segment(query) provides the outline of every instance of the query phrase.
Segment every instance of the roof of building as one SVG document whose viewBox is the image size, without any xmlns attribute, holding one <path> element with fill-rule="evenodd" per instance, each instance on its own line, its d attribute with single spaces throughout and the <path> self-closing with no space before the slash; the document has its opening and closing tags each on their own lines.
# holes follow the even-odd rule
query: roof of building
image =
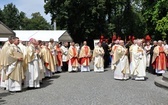
<svg viewBox="0 0 168 105">
<path fill-rule="evenodd" d="M 15 34 L 13 30 L 12 30 L 8 27 L 2 22 L 0 20 L 0 38 L 1 38 L 5 39 L 9 37 L 10 36 L 15 36 Z M 2 39 L 0 39 L 0 40 L 1 40 Z"/>
<path fill-rule="evenodd" d="M 59 37 L 59 41 L 62 42 L 72 42 L 73 40 L 71 36 L 69 35 L 67 31 L 65 31 L 64 34 Z"/>
</svg>

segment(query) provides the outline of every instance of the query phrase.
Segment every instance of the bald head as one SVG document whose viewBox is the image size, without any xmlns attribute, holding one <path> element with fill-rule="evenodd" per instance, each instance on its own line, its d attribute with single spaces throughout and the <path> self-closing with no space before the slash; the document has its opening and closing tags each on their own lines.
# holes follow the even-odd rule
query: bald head
<svg viewBox="0 0 168 105">
<path fill-rule="evenodd" d="M 134 40 L 133 43 L 136 44 L 137 44 L 137 41 L 139 40 Z"/>
<path fill-rule="evenodd" d="M 73 46 L 76 44 L 73 42 L 71 42 L 70 45 Z"/>
<path fill-rule="evenodd" d="M 153 41 L 153 45 L 157 45 L 157 41 Z"/>
<path fill-rule="evenodd" d="M 142 40 L 137 40 L 137 42 L 136 42 L 138 46 L 141 46 L 142 44 Z"/>
<path fill-rule="evenodd" d="M 163 43 L 160 39 L 158 42 L 159 47 L 160 45 L 161 47 Z"/>
<path fill-rule="evenodd" d="M 87 41 L 85 41 L 84 40 L 83 45 L 87 45 Z"/>
<path fill-rule="evenodd" d="M 49 42 L 52 43 L 54 43 L 54 39 L 52 38 L 50 38 Z"/>
<path fill-rule="evenodd" d="M 68 42 L 64 42 L 64 46 L 68 47 L 66 46 L 68 46 Z"/>
<path fill-rule="evenodd" d="M 38 41 L 36 39 L 32 38 L 29 40 L 30 43 L 34 45 L 38 45 Z"/>
<path fill-rule="evenodd" d="M 13 39 L 14 37 L 13 36 L 9 36 L 8 39 L 8 41 L 12 44 L 14 40 Z"/>
</svg>

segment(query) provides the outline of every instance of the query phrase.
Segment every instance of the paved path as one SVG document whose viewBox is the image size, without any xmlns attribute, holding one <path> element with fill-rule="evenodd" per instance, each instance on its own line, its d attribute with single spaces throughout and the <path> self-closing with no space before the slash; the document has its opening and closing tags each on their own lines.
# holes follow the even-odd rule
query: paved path
<svg viewBox="0 0 168 105">
<path fill-rule="evenodd" d="M 24 90 L 23 92 L 17 93 L 10 93 L 1 89 L 0 90 L 0 104 L 5 105 L 168 105 L 168 90 L 154 86 L 154 79 L 156 76 L 149 74 L 147 74 L 148 78 L 150 78 L 146 81 L 135 81 L 131 80 L 125 81 L 118 81 L 113 79 L 113 74 L 111 70 L 107 68 L 107 71 L 103 73 L 96 73 L 92 72 L 82 73 L 81 72 L 75 73 L 63 73 L 57 74 L 51 79 L 46 79 L 42 85 L 43 86 L 39 89 L 29 90 Z"/>
</svg>

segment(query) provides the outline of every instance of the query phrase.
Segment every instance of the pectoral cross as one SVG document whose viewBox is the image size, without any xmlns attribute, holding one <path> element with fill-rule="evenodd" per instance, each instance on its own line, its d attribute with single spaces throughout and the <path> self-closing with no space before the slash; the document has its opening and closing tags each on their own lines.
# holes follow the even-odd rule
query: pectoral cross
<svg viewBox="0 0 168 105">
<path fill-rule="evenodd" d="M 140 47 L 138 47 L 138 52 L 143 52 L 142 48 Z"/>
</svg>

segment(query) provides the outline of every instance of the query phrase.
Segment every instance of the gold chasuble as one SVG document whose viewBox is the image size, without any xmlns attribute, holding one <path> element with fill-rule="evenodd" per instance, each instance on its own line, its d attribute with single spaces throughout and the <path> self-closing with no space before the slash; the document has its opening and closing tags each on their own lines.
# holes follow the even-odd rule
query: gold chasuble
<svg viewBox="0 0 168 105">
<path fill-rule="evenodd" d="M 45 47 L 47 46 L 42 46 L 41 52 L 41 56 L 44 62 L 44 66 L 49 70 L 53 72 L 55 71 L 55 69 L 53 57 L 49 49 L 50 48 Z"/>
<path fill-rule="evenodd" d="M 22 61 L 18 61 L 18 59 L 23 58 L 23 53 L 22 55 L 20 48 L 19 50 L 19 46 L 18 48 L 15 44 L 12 44 L 9 49 L 7 53 L 8 60 L 8 64 L 11 65 L 13 65 L 14 66 L 11 71 L 7 73 L 7 78 L 8 76 L 7 80 L 9 78 L 13 80 L 18 81 L 18 82 L 23 80 L 24 78 L 24 74 Z"/>
<path fill-rule="evenodd" d="M 3 46 L 1 50 L 1 52 L 0 59 L 1 57 L 0 62 L 0 66 L 4 68 L 5 67 L 6 68 L 9 64 L 9 63 L 8 59 L 7 54 L 6 54 L 9 49 L 11 44 L 10 43 L 8 40 Z"/>
<path fill-rule="evenodd" d="M 36 53 L 35 48 L 33 44 L 30 44 L 27 49 L 27 60 L 28 62 L 32 62 L 35 58 L 35 51 Z"/>
<path fill-rule="evenodd" d="M 48 43 L 48 47 L 53 57 L 55 67 L 57 65 L 56 54 L 55 47 L 54 49 L 54 44 L 50 42 Z"/>
<path fill-rule="evenodd" d="M 0 58 L 0 72 L 4 74 L 1 74 L 1 78 L 3 82 L 5 81 L 7 77 L 6 78 L 6 73 L 5 75 L 8 65 L 10 64 L 8 60 L 8 55 L 6 54 L 9 49 L 11 44 L 10 43 L 8 40 L 7 43 L 6 41 L 1 50 Z M 4 71 L 1 72 L 2 69 Z"/>
<path fill-rule="evenodd" d="M 112 66 L 112 70 L 115 70 L 116 66 L 116 65 L 123 56 L 125 53 L 125 51 L 124 51 L 122 46 L 118 45 L 114 51 L 113 50 L 113 55 Z"/>
<path fill-rule="evenodd" d="M 28 47 L 24 45 L 21 43 L 17 46 L 21 49 L 21 50 L 23 54 L 23 69 L 25 73 L 28 68 L 28 64 L 27 51 Z"/>
</svg>

